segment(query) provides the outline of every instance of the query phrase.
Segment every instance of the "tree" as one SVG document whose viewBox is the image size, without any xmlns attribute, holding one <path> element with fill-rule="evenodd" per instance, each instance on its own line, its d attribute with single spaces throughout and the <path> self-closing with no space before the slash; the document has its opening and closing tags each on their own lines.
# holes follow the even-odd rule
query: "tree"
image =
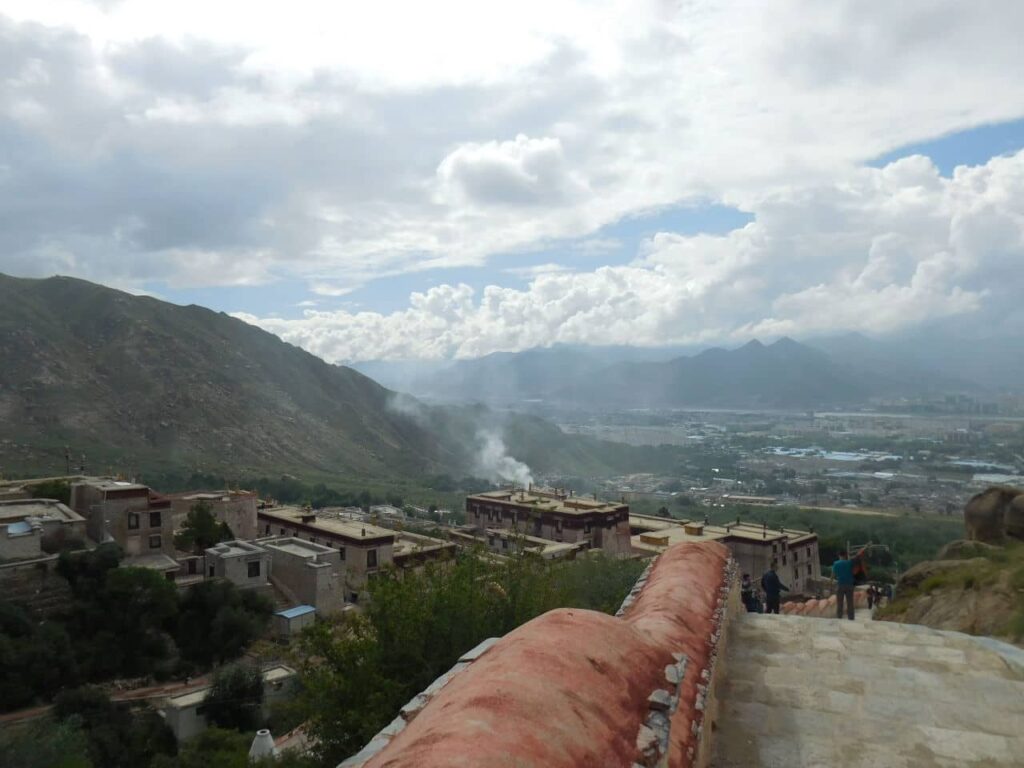
<svg viewBox="0 0 1024 768">
<path fill-rule="evenodd" d="M 31 485 L 28 489 L 34 498 L 51 499 L 59 501 L 66 505 L 70 503 L 70 483 L 65 480 L 48 480 Z"/>
<path fill-rule="evenodd" d="M 325 764 L 333 764 L 357 750 L 394 717 L 403 704 L 455 664 L 460 655 L 488 637 L 499 636 L 553 607 L 568 606 L 616 611 L 644 566 L 638 561 L 597 557 L 551 563 L 531 554 L 520 554 L 500 564 L 464 553 L 453 562 L 426 568 L 423 572 L 384 572 L 371 585 L 372 598 L 362 614 L 348 614 L 335 626 L 320 622 L 304 631 L 300 639 L 300 675 L 304 689 L 300 697 L 307 715 L 307 726 L 317 746 L 317 757 Z"/>
<path fill-rule="evenodd" d="M 191 551 L 199 554 L 220 542 L 232 539 L 233 535 L 227 523 L 217 521 L 209 505 L 205 501 L 201 501 L 191 507 L 182 528 L 175 536 L 175 546 L 184 551 Z"/>
<path fill-rule="evenodd" d="M 334 765 L 361 748 L 390 720 L 406 700 L 401 683 L 386 676 L 382 668 L 380 647 L 376 641 L 373 628 L 368 619 L 361 614 L 347 613 L 337 628 L 321 621 L 304 630 L 300 640 L 301 655 L 300 670 L 304 688 L 302 696 L 308 715 L 307 728 L 313 742 L 316 756 L 321 764 Z"/>
<path fill-rule="evenodd" d="M 657 510 L 656 515 L 658 516 L 668 518 L 672 516 L 666 506 L 662 506 Z"/>
<path fill-rule="evenodd" d="M 245 663 L 236 663 L 219 668 L 213 677 L 212 684 L 204 703 L 209 721 L 219 727 L 244 731 L 254 730 L 260 725 L 262 717 L 261 712 L 263 700 L 263 682 L 261 672 L 256 665 Z"/>
<path fill-rule="evenodd" d="M 148 765 L 157 754 L 175 754 L 176 742 L 173 733 L 156 712 L 146 707 L 133 712 L 125 706 L 113 702 L 103 690 L 95 686 L 86 686 L 60 693 L 54 701 L 54 714 L 58 721 L 81 726 L 87 735 L 89 757 L 93 764 L 105 768 L 131 768 Z"/>
<path fill-rule="evenodd" d="M 71 722 L 58 722 L 48 719 L 41 719 L 20 727 L 7 727 L 0 730 L 0 764 L 7 768 L 92 768 L 93 764 L 89 758 L 87 738 L 80 728 Z"/>
<path fill-rule="evenodd" d="M 182 747 L 176 757 L 159 756 L 151 763 L 151 768 L 249 768 L 248 751 L 253 737 L 234 731 L 211 727 L 186 742 Z"/>
<path fill-rule="evenodd" d="M 317 764 L 312 759 L 293 750 L 287 751 L 277 756 L 256 761 L 249 761 L 248 753 L 252 740 L 252 735 L 215 727 L 211 727 L 185 743 L 176 757 L 159 756 L 151 763 L 151 768 L 317 768 Z"/>
<path fill-rule="evenodd" d="M 224 662 L 236 658 L 254 640 L 262 634 L 274 607 L 267 598 L 250 590 L 240 590 L 232 583 L 225 581 L 206 581 L 190 587 L 180 602 L 175 639 L 184 659 L 204 667 L 216 662 Z"/>
</svg>

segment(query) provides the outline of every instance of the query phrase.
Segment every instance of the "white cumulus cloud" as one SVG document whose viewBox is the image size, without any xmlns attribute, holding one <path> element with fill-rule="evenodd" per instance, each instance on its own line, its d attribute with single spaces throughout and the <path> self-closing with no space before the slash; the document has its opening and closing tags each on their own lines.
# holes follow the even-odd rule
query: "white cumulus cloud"
<svg viewBox="0 0 1024 768">
<path fill-rule="evenodd" d="M 952 178 L 943 178 L 929 159 L 916 155 L 879 168 L 856 169 L 834 184 L 774 190 L 753 205 L 754 222 L 721 236 L 662 233 L 652 237 L 634 263 L 584 272 L 541 271 L 522 291 L 491 284 L 478 295 L 467 285 L 441 285 L 411 296 L 409 309 L 389 314 L 311 311 L 299 319 L 248 319 L 330 360 L 472 357 L 496 351 L 568 343 L 663 345 L 856 329 L 883 334 L 942 317 L 973 314 L 984 322 L 1016 311 L 1024 261 L 1024 151 L 974 167 L 959 167 Z"/>
</svg>

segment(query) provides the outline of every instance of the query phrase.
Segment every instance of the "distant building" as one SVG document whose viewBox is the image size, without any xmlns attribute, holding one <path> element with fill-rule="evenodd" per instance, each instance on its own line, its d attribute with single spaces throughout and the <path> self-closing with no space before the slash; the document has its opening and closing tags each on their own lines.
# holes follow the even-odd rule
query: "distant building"
<svg viewBox="0 0 1024 768">
<path fill-rule="evenodd" d="M 269 554 L 271 582 L 295 602 L 310 605 L 322 614 L 342 609 L 346 598 L 345 570 L 340 551 L 325 544 L 320 544 L 290 536 L 260 539 L 256 542 Z"/>
<path fill-rule="evenodd" d="M 257 514 L 258 498 L 255 492 L 223 490 L 224 491 L 195 491 L 167 495 L 171 502 L 172 515 L 175 531 L 183 526 L 189 512 L 192 508 L 201 503 L 207 505 L 211 513 L 217 521 L 227 524 L 235 539 L 250 540 L 257 537 Z"/>
<path fill-rule="evenodd" d="M 234 540 L 219 543 L 205 551 L 206 573 L 207 578 L 223 578 L 242 588 L 263 588 L 268 586 L 271 569 L 271 555 L 265 548 L 253 542 Z"/>
<path fill-rule="evenodd" d="M 766 496 L 755 496 L 728 494 L 721 495 L 721 502 L 728 504 L 736 504 L 754 506 L 773 506 L 778 504 L 778 500 L 774 497 Z"/>
<path fill-rule="evenodd" d="M 49 540 L 56 548 L 63 543 L 78 540 L 84 545 L 86 536 L 86 522 L 84 518 L 62 503 L 53 500 L 31 499 L 0 501 L 0 561 L 34 559 L 45 555 L 44 547 Z"/>
<path fill-rule="evenodd" d="M 294 607 L 274 612 L 274 632 L 279 639 L 286 640 L 314 622 L 316 615 L 316 609 L 310 605 L 299 605 Z"/>
<path fill-rule="evenodd" d="M 713 525 L 692 521 L 673 521 L 662 518 L 633 515 L 630 524 L 635 533 L 632 542 L 634 552 L 641 555 L 656 555 L 674 544 L 686 541 L 719 541 L 729 548 L 742 573 L 750 573 L 756 583 L 770 565 L 793 594 L 808 594 L 814 591 L 815 584 L 821 579 L 818 537 L 816 533 L 790 529 L 772 529 L 763 525 L 742 522 L 723 525 Z"/>
<path fill-rule="evenodd" d="M 258 519 L 261 536 L 294 537 L 337 550 L 344 568 L 346 601 L 356 603 L 365 592 L 368 580 L 390 564 L 400 568 L 419 567 L 428 561 L 449 559 L 453 554 L 456 546 L 450 542 L 396 531 L 367 523 L 335 516 L 320 516 L 314 511 L 293 507 L 275 507 L 258 510 Z"/>
<path fill-rule="evenodd" d="M 623 503 L 605 502 L 576 496 L 571 492 L 533 489 L 527 490 L 501 490 L 472 495 L 466 498 L 467 525 L 480 530 L 497 529 L 511 529 L 536 538 L 579 545 L 583 548 L 599 549 L 610 555 L 625 556 L 631 553 L 629 525 L 629 506 Z"/>
<path fill-rule="evenodd" d="M 479 545 L 486 546 L 490 552 L 499 555 L 513 555 L 520 552 L 532 553 L 546 560 L 560 559 L 573 559 L 583 545 L 576 543 L 557 542 L 550 540 L 526 535 L 511 529 L 478 529 L 466 528 L 449 531 L 449 535 L 456 543 L 471 547 Z"/>
<path fill-rule="evenodd" d="M 88 536 L 98 543 L 113 541 L 120 546 L 131 564 L 160 570 L 173 579 L 180 566 L 174 559 L 175 551 L 173 538 L 174 530 L 170 499 L 153 491 L 145 485 L 102 478 L 97 478 L 71 483 L 70 507 L 85 518 Z"/>
<path fill-rule="evenodd" d="M 166 722 L 180 743 L 206 730 L 208 726 L 206 715 L 205 702 L 210 690 L 208 686 L 169 697 L 164 702 L 161 710 Z M 287 687 L 295 677 L 295 670 L 279 663 L 262 671 L 264 695 L 263 706 L 264 717 L 269 713 L 271 705 L 288 695 Z"/>
</svg>

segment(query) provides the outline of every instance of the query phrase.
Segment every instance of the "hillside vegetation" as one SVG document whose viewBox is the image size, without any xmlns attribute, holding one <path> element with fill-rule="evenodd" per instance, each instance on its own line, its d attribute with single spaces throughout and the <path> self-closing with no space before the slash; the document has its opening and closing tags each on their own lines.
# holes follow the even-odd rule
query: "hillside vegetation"
<svg viewBox="0 0 1024 768">
<path fill-rule="evenodd" d="M 900 582 L 896 600 L 875 617 L 893 621 L 922 624 L 933 627 L 1001 638 L 1024 645 L 1024 543 L 1015 542 L 999 547 L 973 542 L 958 542 L 943 549 L 936 560 L 924 562 L 907 572 Z"/>
<path fill-rule="evenodd" d="M 542 419 L 514 419 L 475 407 L 429 408 L 394 393 L 350 368 L 332 365 L 243 321 L 196 306 L 179 306 L 70 278 L 20 279 L 0 275 L 0 473 L 59 474 L 65 470 L 64 446 L 70 446 L 75 465 L 84 452 L 86 472 L 165 473 L 173 471 L 215 473 L 236 477 L 289 473 L 311 479 L 365 477 L 426 477 L 441 474 L 485 476 L 494 469 L 479 462 L 483 433 L 507 434 L 511 455 L 537 471 L 592 475 L 641 469 L 655 456 L 662 466 L 671 463 L 672 451 L 642 450 L 568 436 Z"/>
</svg>

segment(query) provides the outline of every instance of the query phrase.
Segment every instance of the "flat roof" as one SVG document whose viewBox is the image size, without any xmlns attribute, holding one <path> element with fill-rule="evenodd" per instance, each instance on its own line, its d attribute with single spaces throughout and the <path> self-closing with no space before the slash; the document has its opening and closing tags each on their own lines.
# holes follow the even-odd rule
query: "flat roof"
<svg viewBox="0 0 1024 768">
<path fill-rule="evenodd" d="M 0 524 L 23 520 L 30 517 L 39 518 L 45 521 L 57 520 L 63 522 L 84 522 L 84 518 L 64 504 L 58 501 L 43 499 L 13 499 L 15 500 L 0 501 Z"/>
<path fill-rule="evenodd" d="M 432 551 L 455 546 L 453 542 L 407 531 L 397 532 L 393 554 L 397 556 L 418 552 Z"/>
<path fill-rule="evenodd" d="M 710 541 L 726 539 L 747 541 L 755 543 L 771 543 L 785 540 L 792 545 L 811 539 L 817 538 L 817 533 L 791 529 L 766 528 L 762 525 L 746 522 L 728 524 L 724 525 L 710 524 L 706 525 L 699 521 L 679 521 L 674 525 L 656 530 L 650 530 L 633 537 L 634 545 L 643 544 L 661 547 L 685 541 Z M 686 527 L 700 527 L 700 533 L 687 532 Z M 665 543 L 658 543 L 659 538 Z"/>
<path fill-rule="evenodd" d="M 502 490 L 485 492 L 468 496 L 466 500 L 474 500 L 486 502 L 496 502 L 514 505 L 520 507 L 529 507 L 541 511 L 568 515 L 605 514 L 620 511 L 628 505 L 622 503 L 608 502 L 572 495 L 506 489 Z"/>
<path fill-rule="evenodd" d="M 275 615 L 290 619 L 309 614 L 315 612 L 315 607 L 308 605 L 301 605 L 275 612 Z"/>
<path fill-rule="evenodd" d="M 178 708 L 183 708 L 191 706 L 197 706 L 203 702 L 209 693 L 211 686 L 205 686 L 183 693 L 170 696 L 165 700 L 166 705 Z M 273 683 L 293 677 L 296 673 L 294 669 L 282 664 L 277 664 L 262 671 L 261 676 L 264 683 Z"/>
<path fill-rule="evenodd" d="M 380 539 L 395 540 L 398 532 L 368 523 L 330 516 L 332 514 L 322 511 L 318 513 L 295 507 L 275 507 L 258 510 L 259 517 L 281 520 L 285 523 L 322 531 L 327 534 L 340 536 L 355 541 Z M 304 523 L 303 519 L 311 516 L 316 518 Z"/>
<path fill-rule="evenodd" d="M 162 571 L 178 570 L 179 564 L 172 558 L 166 554 L 158 553 L 130 557 L 124 561 L 124 566 L 139 567 Z"/>
<path fill-rule="evenodd" d="M 289 554 L 302 557 L 313 558 L 336 551 L 327 546 L 302 540 L 297 537 L 281 537 L 274 539 L 257 541 L 266 548 L 285 552 Z"/>
<path fill-rule="evenodd" d="M 266 551 L 260 546 L 252 542 L 240 540 L 230 540 L 232 541 L 221 542 L 206 550 L 207 554 L 214 555 L 218 557 L 235 557 L 263 553 Z"/>
</svg>

